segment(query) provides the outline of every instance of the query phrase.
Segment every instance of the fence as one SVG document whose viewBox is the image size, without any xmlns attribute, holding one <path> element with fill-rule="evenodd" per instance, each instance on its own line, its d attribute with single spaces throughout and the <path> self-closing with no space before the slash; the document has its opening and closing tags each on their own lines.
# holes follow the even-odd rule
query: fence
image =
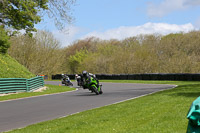
<svg viewBox="0 0 200 133">
<path fill-rule="evenodd" d="M 187 73 L 153 73 L 149 74 L 96 74 L 96 77 L 101 80 L 164 80 L 181 81 L 200 81 L 200 73 L 193 74 Z M 59 81 L 62 77 L 61 74 L 55 74 L 57 75 L 52 75 L 52 79 L 59 79 Z M 70 79 L 74 79 L 75 77 L 75 75 L 74 74 L 70 74 L 68 75 Z"/>
<path fill-rule="evenodd" d="M 44 81 L 42 76 L 37 76 L 39 77 L 30 78 L 32 79 L 18 78 L 0 78 L 0 93 L 4 93 L 19 92 L 28 92 L 33 91 L 39 88 L 44 86 Z"/>
<path fill-rule="evenodd" d="M 198 74 L 180 73 L 152 73 L 150 74 L 110 74 L 112 75 L 106 74 L 96 74 L 96 76 L 98 79 L 113 80 L 162 80 L 179 81 L 200 81 L 200 76 L 199 72 Z"/>
</svg>

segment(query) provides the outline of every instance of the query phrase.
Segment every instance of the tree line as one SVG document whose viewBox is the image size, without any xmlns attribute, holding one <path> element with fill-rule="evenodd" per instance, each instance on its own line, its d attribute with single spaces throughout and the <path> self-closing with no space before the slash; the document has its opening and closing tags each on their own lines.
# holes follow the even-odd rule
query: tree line
<svg viewBox="0 0 200 133">
<path fill-rule="evenodd" d="M 67 54 L 66 59 L 66 64 L 68 64 L 68 68 L 70 73 L 79 73 L 83 70 L 87 70 L 94 73 L 106 73 L 110 74 L 131 73 L 131 74 L 138 73 L 198 73 L 200 69 L 200 31 L 193 31 L 188 33 L 184 33 L 170 34 L 165 36 L 157 35 L 142 35 L 135 37 L 131 37 L 120 41 L 118 40 L 102 40 L 95 38 L 91 38 L 76 42 L 76 43 L 66 49 L 71 52 Z"/>
<path fill-rule="evenodd" d="M 117 40 L 113 39 L 109 40 L 103 40 L 93 37 L 75 41 L 74 43 L 66 47 L 62 48 L 59 42 L 53 37 L 52 33 L 44 31 L 40 31 L 33 37 L 26 36 L 22 35 L 13 37 L 11 39 L 12 44 L 9 50 L 9 54 L 29 69 L 32 73 L 49 75 L 61 73 L 75 74 L 80 73 L 84 70 L 86 70 L 92 73 L 109 74 L 119 74 L 124 73 L 124 74 L 147 73 L 199 73 L 200 69 L 200 31 L 192 31 L 188 33 L 184 33 L 170 34 L 165 36 L 157 35 L 141 35 L 128 38 L 121 40 Z"/>
</svg>

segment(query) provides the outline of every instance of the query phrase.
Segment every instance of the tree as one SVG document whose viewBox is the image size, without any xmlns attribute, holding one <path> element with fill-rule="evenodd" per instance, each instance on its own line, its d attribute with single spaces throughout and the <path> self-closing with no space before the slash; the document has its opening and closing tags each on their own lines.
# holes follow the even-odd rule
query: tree
<svg viewBox="0 0 200 133">
<path fill-rule="evenodd" d="M 38 74 L 44 74 L 49 76 L 49 79 L 52 74 L 60 73 L 61 71 L 61 67 L 63 63 L 64 53 L 62 54 L 61 46 L 59 41 L 55 39 L 55 38 L 51 32 L 43 31 L 38 31 L 35 37 L 37 44 L 38 48 L 37 50 L 37 54 L 40 56 L 36 56 L 38 57 L 34 59 L 39 61 L 32 67 L 38 66 L 37 73 Z"/>
<path fill-rule="evenodd" d="M 35 27 L 34 29 L 34 24 L 36 24 L 41 21 L 41 16 L 38 14 L 40 10 L 46 10 L 48 9 L 48 5 L 47 4 L 48 0 L 25 0 L 27 1 L 21 0 L 1 0 L 0 3 L 0 24 L 5 26 L 13 28 L 17 30 L 25 29 L 26 33 L 30 33 L 32 31 L 36 31 Z"/>
<path fill-rule="evenodd" d="M 25 66 L 28 70 L 34 74 L 39 74 L 49 75 L 50 78 L 52 74 L 60 73 L 61 71 L 61 67 L 63 63 L 64 57 L 64 53 L 62 53 L 61 46 L 59 42 L 53 37 L 52 33 L 45 31 L 38 31 L 32 38 L 28 36 L 20 35 L 22 36 L 15 36 L 11 37 L 11 41 L 16 44 L 11 46 L 9 50 L 9 54 L 14 58 L 21 64 Z"/>
<path fill-rule="evenodd" d="M 58 28 L 61 29 L 65 26 L 63 26 L 66 22 L 71 23 L 72 19 L 70 12 L 70 5 L 74 4 L 76 0 L 62 0 L 64 1 L 56 0 L 0 0 L 0 25 L 3 25 L 18 30 L 25 29 L 26 33 L 30 33 L 32 31 L 37 31 L 34 27 L 34 25 L 40 22 L 42 17 L 44 14 L 42 13 L 48 13 L 49 18 L 53 18 Z"/>
<path fill-rule="evenodd" d="M 48 10 L 45 10 L 45 11 L 48 15 L 48 17 L 53 19 L 56 26 L 59 30 L 60 30 L 64 29 L 66 24 L 67 24 L 66 22 L 70 23 L 74 21 L 74 17 L 73 19 L 71 11 L 71 6 L 75 4 L 76 0 L 49 0 L 48 5 Z"/>
<path fill-rule="evenodd" d="M 68 64 L 72 73 L 80 73 L 81 71 L 80 66 L 82 62 L 84 59 L 85 58 L 86 58 L 88 53 L 87 49 L 83 49 L 79 51 L 77 51 L 75 55 L 71 55 L 69 58 L 69 64 Z"/>
<path fill-rule="evenodd" d="M 6 53 L 10 45 L 8 41 L 9 37 L 8 36 L 9 32 L 4 32 L 6 31 L 8 27 L 15 31 L 10 33 L 10 35 L 13 35 L 16 31 L 14 30 L 25 30 L 27 35 L 32 36 L 32 31 L 37 31 L 34 27 L 35 24 L 39 23 L 42 19 L 42 13 L 43 13 L 47 12 L 49 17 L 54 19 L 56 25 L 59 29 L 63 29 L 66 22 L 70 23 L 72 19 L 72 18 L 69 13 L 70 13 L 70 5 L 74 4 L 76 0 L 61 0 L 63 1 L 57 0 L 0 0 L 0 52 L 2 53 Z"/>
<path fill-rule="evenodd" d="M 8 48 L 10 47 L 9 37 L 7 36 L 6 32 L 2 26 L 0 26 L 0 53 L 6 53 Z"/>
</svg>

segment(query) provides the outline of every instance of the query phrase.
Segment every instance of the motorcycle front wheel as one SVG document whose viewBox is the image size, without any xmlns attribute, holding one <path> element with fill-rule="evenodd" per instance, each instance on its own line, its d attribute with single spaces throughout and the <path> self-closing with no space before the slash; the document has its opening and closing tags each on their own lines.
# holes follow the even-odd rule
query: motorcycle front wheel
<svg viewBox="0 0 200 133">
<path fill-rule="evenodd" d="M 92 85 L 92 90 L 97 94 L 95 95 L 99 95 L 99 93 L 97 87 L 93 86 Z"/>
</svg>

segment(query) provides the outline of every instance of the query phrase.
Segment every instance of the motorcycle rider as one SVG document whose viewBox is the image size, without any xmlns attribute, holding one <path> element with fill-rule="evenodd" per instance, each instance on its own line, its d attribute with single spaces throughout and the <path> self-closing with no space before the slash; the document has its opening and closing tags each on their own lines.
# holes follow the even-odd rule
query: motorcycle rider
<svg viewBox="0 0 200 133">
<path fill-rule="evenodd" d="M 98 80 L 95 75 L 87 72 L 88 71 L 84 71 L 83 70 L 82 74 L 81 78 L 82 76 L 83 86 L 82 84 L 83 89 L 88 89 L 92 92 L 94 92 L 98 95 L 103 93 L 102 89 L 102 85 L 100 85 Z"/>
<path fill-rule="evenodd" d="M 83 77 L 83 85 L 85 85 L 86 83 L 90 83 L 91 79 L 92 76 L 97 81 L 97 87 L 99 87 L 99 82 L 95 75 L 91 73 L 88 73 L 87 71 L 84 71 L 82 72 L 82 77 Z M 85 87 L 83 86 L 85 90 Z M 85 82 L 87 82 L 85 83 Z"/>
<path fill-rule="evenodd" d="M 75 80 L 77 80 L 78 74 L 75 74 Z"/>
<path fill-rule="evenodd" d="M 86 87 L 86 83 L 90 82 L 91 80 L 91 79 L 88 74 L 87 71 L 83 71 L 82 74 L 81 79 L 83 82 L 83 89 L 84 89 L 88 88 Z"/>
<path fill-rule="evenodd" d="M 77 73 L 75 76 L 75 80 L 77 81 L 77 85 L 79 86 L 83 86 L 82 85 L 81 75 L 80 77 Z"/>
<path fill-rule="evenodd" d="M 64 80 L 69 80 L 69 78 L 66 74 L 62 74 L 63 81 Z"/>
<path fill-rule="evenodd" d="M 70 82 L 70 78 L 66 75 L 68 74 L 62 74 L 62 83 L 65 84 L 65 82 L 69 83 Z"/>
</svg>

